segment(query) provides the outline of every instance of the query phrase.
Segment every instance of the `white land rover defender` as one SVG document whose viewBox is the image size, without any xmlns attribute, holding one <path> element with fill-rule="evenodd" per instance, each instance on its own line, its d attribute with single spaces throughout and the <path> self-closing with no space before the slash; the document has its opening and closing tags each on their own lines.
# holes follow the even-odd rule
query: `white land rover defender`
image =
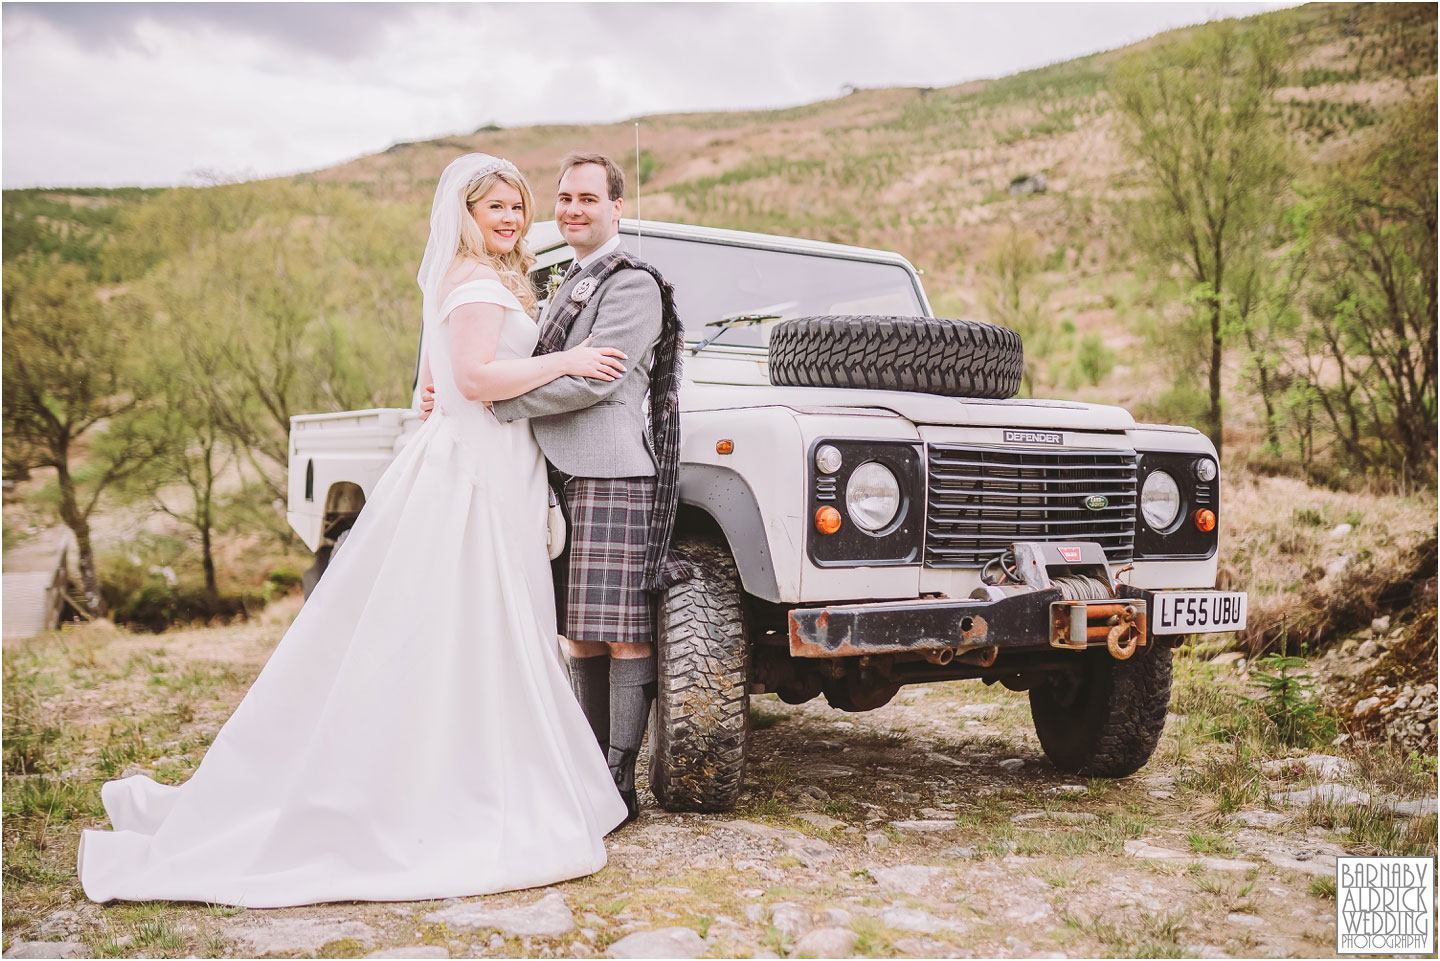
<svg viewBox="0 0 1440 961">
<path fill-rule="evenodd" d="M 621 225 L 624 246 L 657 266 L 672 283 L 686 329 L 677 545 L 694 563 L 695 577 L 662 597 L 658 608 L 659 696 L 650 731 L 651 787 L 660 803 L 671 810 L 724 810 L 740 797 L 747 750 L 748 696 L 769 691 L 794 704 L 821 695 L 842 711 L 863 711 L 884 705 L 903 684 L 970 678 L 1028 692 L 1035 728 L 1048 758 L 1063 771 L 1115 777 L 1139 770 L 1155 750 L 1167 714 L 1173 646 L 1186 634 L 1239 630 L 1245 623 L 1245 594 L 1214 591 L 1220 489 L 1216 453 L 1206 436 L 1188 427 L 1137 424 L 1124 409 L 1073 402 L 1013 399 L 1023 363 L 1019 338 L 1003 327 L 933 318 L 915 268 L 894 253 L 717 229 L 626 220 Z M 409 409 L 302 415 L 291 418 L 289 521 L 316 555 L 306 588 L 319 577 L 387 465 L 419 423 Z M 536 291 L 574 256 L 552 223 L 530 233 Z"/>
</svg>

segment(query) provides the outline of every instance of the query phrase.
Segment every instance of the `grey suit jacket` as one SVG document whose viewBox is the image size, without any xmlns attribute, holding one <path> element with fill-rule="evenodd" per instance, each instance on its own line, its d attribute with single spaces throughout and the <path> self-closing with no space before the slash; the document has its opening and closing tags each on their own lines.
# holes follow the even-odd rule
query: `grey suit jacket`
<svg viewBox="0 0 1440 961">
<path fill-rule="evenodd" d="M 651 275 L 641 270 L 621 269 L 597 289 L 576 318 L 564 346 L 569 349 L 593 334 L 592 347 L 616 347 L 625 353 L 625 374 L 613 382 L 567 375 L 514 398 L 492 402 L 492 410 L 503 423 L 527 417 L 542 452 L 557 469 L 572 476 L 599 478 L 653 476 L 657 473 L 649 427 L 647 398 L 654 350 L 663 326 L 660 289 Z M 556 291 L 550 303 L 559 304 L 578 280 L 577 275 Z"/>
</svg>

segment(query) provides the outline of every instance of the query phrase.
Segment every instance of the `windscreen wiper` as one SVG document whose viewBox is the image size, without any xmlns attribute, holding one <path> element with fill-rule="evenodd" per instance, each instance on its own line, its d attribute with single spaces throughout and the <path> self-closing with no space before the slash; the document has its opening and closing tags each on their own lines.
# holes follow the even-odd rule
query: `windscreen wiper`
<svg viewBox="0 0 1440 961">
<path fill-rule="evenodd" d="M 750 326 L 781 319 L 778 314 L 756 312 L 752 313 L 742 312 L 729 315 L 707 323 L 706 327 L 717 327 L 721 328 L 691 349 L 692 356 L 712 343 L 734 326 Z"/>
</svg>

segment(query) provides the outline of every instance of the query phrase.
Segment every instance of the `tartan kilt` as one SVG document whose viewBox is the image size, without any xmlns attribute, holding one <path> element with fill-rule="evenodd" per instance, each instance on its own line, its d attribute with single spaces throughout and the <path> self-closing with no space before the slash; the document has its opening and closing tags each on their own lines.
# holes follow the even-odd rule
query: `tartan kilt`
<svg viewBox="0 0 1440 961">
<path fill-rule="evenodd" d="M 645 555 L 656 490 L 655 477 L 605 478 L 567 477 L 562 488 L 569 527 L 566 553 L 556 561 L 557 598 L 564 597 L 562 620 L 565 636 L 573 640 L 596 642 L 654 643 L 653 601 L 643 587 Z M 562 575 L 567 583 L 559 584 Z"/>
</svg>

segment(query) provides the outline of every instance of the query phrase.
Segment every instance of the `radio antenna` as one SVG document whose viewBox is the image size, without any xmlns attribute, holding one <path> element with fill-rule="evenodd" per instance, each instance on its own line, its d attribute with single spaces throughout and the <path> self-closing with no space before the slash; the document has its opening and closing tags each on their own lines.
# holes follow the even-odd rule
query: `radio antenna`
<svg viewBox="0 0 1440 961">
<path fill-rule="evenodd" d="M 637 256 L 643 257 L 643 243 L 642 230 L 640 221 L 641 211 L 640 201 L 641 185 L 640 125 L 638 121 L 634 123 L 635 131 L 636 175 L 636 211 L 637 233 Z"/>
</svg>

